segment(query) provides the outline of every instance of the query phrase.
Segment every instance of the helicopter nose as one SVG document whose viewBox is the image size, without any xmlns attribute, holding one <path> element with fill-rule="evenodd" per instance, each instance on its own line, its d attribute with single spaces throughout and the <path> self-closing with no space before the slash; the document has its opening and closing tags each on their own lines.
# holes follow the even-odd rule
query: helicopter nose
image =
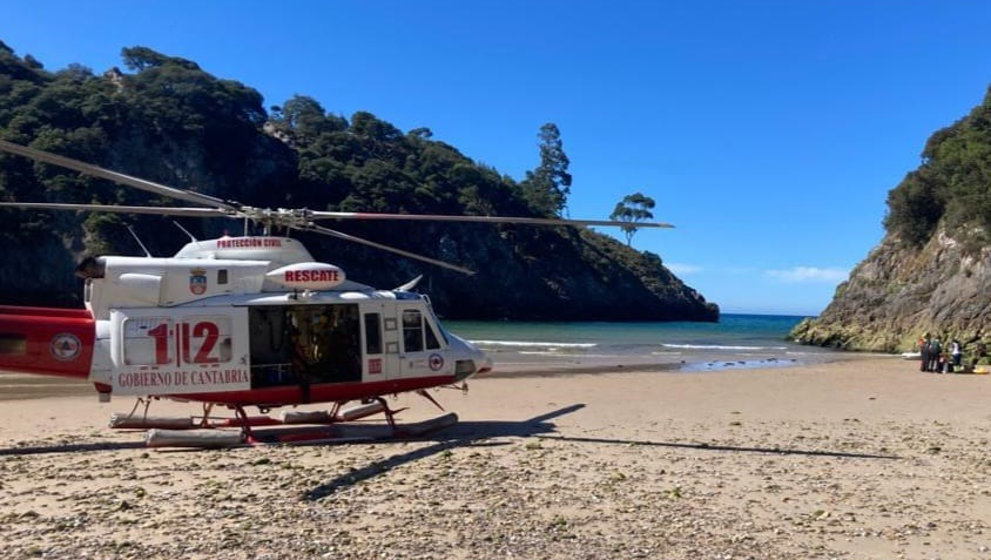
<svg viewBox="0 0 991 560">
<path fill-rule="evenodd" d="M 477 350 L 472 353 L 468 359 L 460 359 L 456 361 L 455 374 L 455 381 L 462 381 L 474 375 L 488 372 L 492 370 L 493 364 L 491 359 L 483 353 Z"/>
<path fill-rule="evenodd" d="M 492 359 L 487 356 L 483 354 L 483 361 L 481 365 L 476 372 L 476 374 L 480 374 L 490 372 L 493 368 L 493 363 Z"/>
<path fill-rule="evenodd" d="M 460 351 L 462 357 L 457 359 L 455 369 L 455 381 L 461 381 L 476 374 L 485 373 L 492 370 L 493 364 L 491 359 L 482 351 L 468 341 L 461 338 L 456 335 L 448 334 L 453 347 Z"/>
</svg>

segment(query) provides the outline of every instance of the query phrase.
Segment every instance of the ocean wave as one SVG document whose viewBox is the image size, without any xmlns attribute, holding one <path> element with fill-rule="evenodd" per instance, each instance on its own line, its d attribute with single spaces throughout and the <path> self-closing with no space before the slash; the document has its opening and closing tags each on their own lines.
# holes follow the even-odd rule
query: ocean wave
<svg viewBox="0 0 991 560">
<path fill-rule="evenodd" d="M 717 345 L 695 344 L 661 344 L 662 347 L 669 348 L 696 350 L 713 350 L 736 351 L 756 351 L 775 350 L 779 351 L 788 349 L 788 346 L 755 346 L 733 345 Z"/>
<path fill-rule="evenodd" d="M 627 359 L 631 356 L 626 355 L 612 354 L 571 354 L 553 349 L 547 350 L 522 350 L 515 353 L 521 356 L 549 356 L 562 359 L 587 361 L 592 360 L 622 360 Z"/>
<path fill-rule="evenodd" d="M 571 343 L 549 342 L 515 341 L 493 340 L 470 340 L 473 344 L 481 346 L 505 346 L 535 348 L 593 348 L 599 345 L 595 343 Z"/>
</svg>

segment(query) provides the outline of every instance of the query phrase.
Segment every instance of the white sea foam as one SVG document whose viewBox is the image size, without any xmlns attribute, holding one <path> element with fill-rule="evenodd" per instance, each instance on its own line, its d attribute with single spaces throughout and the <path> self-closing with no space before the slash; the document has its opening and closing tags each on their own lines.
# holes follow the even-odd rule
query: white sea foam
<svg viewBox="0 0 991 560">
<path fill-rule="evenodd" d="M 515 341 L 493 340 L 471 340 L 472 344 L 483 346 L 504 346 L 534 348 L 593 348 L 599 344 L 593 343 L 571 343 L 549 342 Z"/>
<path fill-rule="evenodd" d="M 671 348 L 697 350 L 714 350 L 737 351 L 744 351 L 785 350 L 789 347 L 783 346 L 742 346 L 720 345 L 690 344 L 663 344 L 660 346 L 667 348 Z"/>
</svg>

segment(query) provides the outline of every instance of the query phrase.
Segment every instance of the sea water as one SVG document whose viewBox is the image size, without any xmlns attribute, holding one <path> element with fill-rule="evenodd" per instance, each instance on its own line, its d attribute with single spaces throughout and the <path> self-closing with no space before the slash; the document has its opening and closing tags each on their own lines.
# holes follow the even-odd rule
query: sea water
<svg viewBox="0 0 991 560">
<path fill-rule="evenodd" d="M 836 355 L 836 351 L 800 345 L 787 339 L 787 335 L 804 317 L 798 316 L 723 314 L 718 323 L 678 322 L 501 322 L 444 321 L 445 328 L 469 340 L 482 349 L 493 359 L 496 371 L 571 370 L 634 367 L 688 371 L 797 365 L 825 361 Z"/>
</svg>

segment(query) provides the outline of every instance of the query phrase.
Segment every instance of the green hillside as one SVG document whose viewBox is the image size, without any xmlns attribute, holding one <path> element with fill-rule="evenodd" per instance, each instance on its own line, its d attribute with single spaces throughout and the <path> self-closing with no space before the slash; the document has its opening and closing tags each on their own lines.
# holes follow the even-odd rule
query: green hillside
<svg viewBox="0 0 991 560">
<path fill-rule="evenodd" d="M 907 243 L 918 246 L 929 240 L 941 223 L 951 232 L 959 232 L 974 249 L 991 244 L 988 234 L 991 229 L 991 90 L 989 90 L 982 103 L 974 108 L 969 115 L 950 126 L 932 134 L 922 153 L 922 164 L 889 193 L 888 202 L 889 211 L 885 223 L 888 233 L 895 234 Z"/>
<path fill-rule="evenodd" d="M 193 62 L 138 47 L 122 50 L 124 71 L 115 68 L 99 74 L 79 64 L 51 73 L 30 56 L 20 56 L 0 42 L 0 138 L 61 154 L 142 178 L 255 206 L 354 211 L 554 217 L 565 204 L 570 178 L 556 127 L 547 124 L 541 131 L 540 164 L 520 182 L 473 161 L 451 146 L 433 139 L 426 127 L 405 132 L 365 111 L 346 117 L 329 112 L 311 97 L 297 96 L 267 110 L 259 93 L 241 83 L 212 76 Z M 329 227 L 472 268 L 480 273 L 470 277 L 320 236 L 297 234 L 318 259 L 341 265 L 352 279 L 389 288 L 424 272 L 423 289 L 429 292 L 441 314 L 461 318 L 667 320 L 716 320 L 719 309 L 672 275 L 655 254 L 637 252 L 606 236 L 584 230 L 467 224 L 330 222 Z M 125 227 L 130 224 L 155 256 L 168 256 L 189 239 L 162 217 L 72 213 L 34 212 L 0 209 L 0 240 L 9 256 L 0 274 L 0 303 L 79 305 L 79 288 L 70 271 L 83 254 L 141 254 Z M 173 205 L 178 203 L 11 155 L 0 156 L 0 200 Z M 230 220 L 179 220 L 198 238 L 242 233 L 243 223 Z"/>
</svg>

